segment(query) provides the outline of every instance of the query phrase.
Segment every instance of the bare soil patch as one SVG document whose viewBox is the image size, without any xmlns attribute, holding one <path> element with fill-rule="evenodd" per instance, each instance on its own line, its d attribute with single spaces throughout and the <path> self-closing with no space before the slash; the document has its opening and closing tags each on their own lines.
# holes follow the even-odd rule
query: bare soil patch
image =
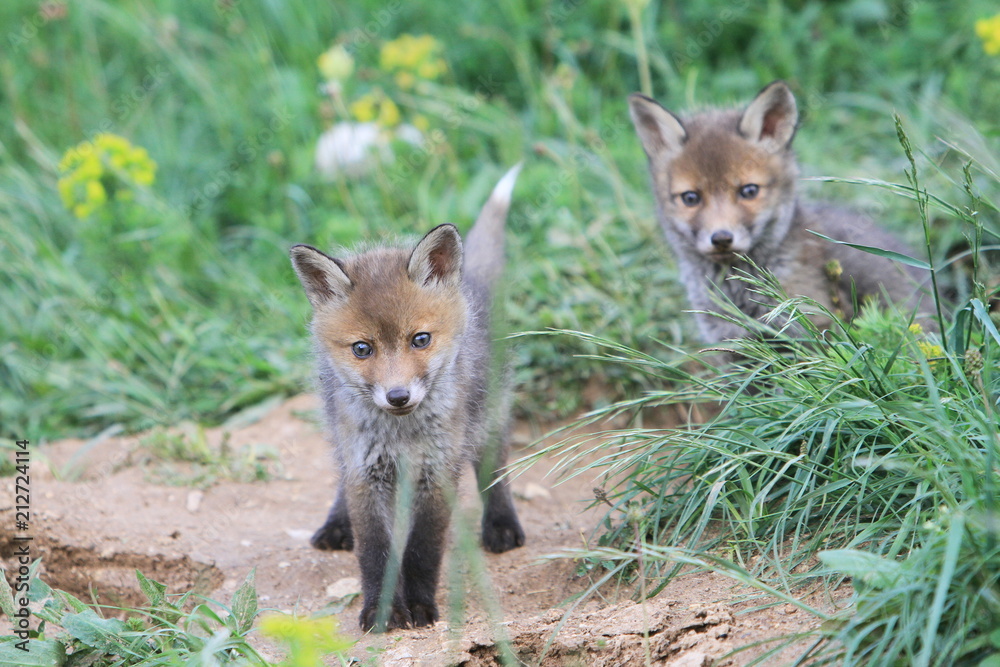
<svg viewBox="0 0 1000 667">
<path fill-rule="evenodd" d="M 303 395 L 282 403 L 251 425 L 229 430 L 229 447 L 265 444 L 279 452 L 281 472 L 267 482 L 218 481 L 204 490 L 151 481 L 149 468 L 134 464 L 137 437 L 111 438 L 95 444 L 71 439 L 44 446 L 31 468 L 33 554 L 43 558 L 45 581 L 85 600 L 112 605 L 142 604 L 134 569 L 168 585 L 171 594 L 193 589 L 225 602 L 254 567 L 262 607 L 306 614 L 343 605 L 359 574 L 355 556 L 348 552 L 321 552 L 311 548 L 307 539 L 324 520 L 334 491 L 333 465 L 326 442 L 312 415 L 318 404 L 314 396 Z M 511 654 L 527 665 L 672 665 L 689 667 L 713 664 L 738 647 L 806 629 L 817 621 L 787 604 L 762 609 L 727 578 L 706 571 L 678 577 L 655 598 L 636 604 L 629 590 L 611 585 L 575 605 L 570 601 L 588 588 L 593 580 L 579 574 L 576 562 L 544 557 L 591 541 L 601 510 L 586 510 L 597 481 L 584 475 L 557 485 L 545 460 L 514 481 L 515 501 L 529 541 L 525 547 L 500 555 L 458 550 L 456 537 L 445 565 L 441 591 L 442 621 L 431 627 L 363 637 L 358 627 L 359 598 L 337 613 L 343 633 L 359 641 L 351 652 L 359 661 L 384 665 L 500 665 L 498 638 L 509 638 Z M 478 526 L 478 501 L 468 474 L 456 525 Z M 0 534 L 0 554 L 9 570 L 13 536 L 4 521 Z M 545 431 L 519 423 L 514 440 L 523 445 Z M 742 665 L 766 649 L 758 647 L 716 664 Z M 223 440 L 223 428 L 208 431 L 208 441 L 217 446 Z M 14 498 L 12 478 L 0 480 L 6 498 Z M 275 660 L 281 656 L 263 641 L 260 649 Z M 809 601 L 827 607 L 829 600 Z"/>
</svg>

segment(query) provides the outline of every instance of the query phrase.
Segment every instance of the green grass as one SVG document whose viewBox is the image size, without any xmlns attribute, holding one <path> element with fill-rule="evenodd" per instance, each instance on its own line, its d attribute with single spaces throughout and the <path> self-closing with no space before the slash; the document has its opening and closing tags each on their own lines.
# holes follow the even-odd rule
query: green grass
<svg viewBox="0 0 1000 667">
<path fill-rule="evenodd" d="M 210 444 L 203 429 L 188 424 L 186 428 L 172 432 L 157 428 L 145 435 L 130 452 L 125 465 L 140 465 L 146 472 L 147 478 L 154 483 L 183 486 L 210 487 L 221 479 L 242 482 L 269 481 L 282 471 L 277 448 L 261 443 L 254 443 L 234 449 L 229 443 L 228 433 L 224 435 L 217 447 Z"/>
<path fill-rule="evenodd" d="M 640 86 L 635 37 L 643 36 L 654 92 L 673 108 L 744 100 L 775 76 L 789 78 L 799 94 L 806 120 L 797 145 L 808 174 L 896 178 L 901 170 L 888 111 L 900 108 L 911 133 L 937 165 L 956 160 L 929 139 L 939 132 L 978 156 L 988 152 L 989 121 L 1000 113 L 996 67 L 972 32 L 972 21 L 990 12 L 990 4 L 848 2 L 831 5 L 723 3 L 645 8 L 636 34 L 626 6 L 563 2 L 475 4 L 456 10 L 395 3 L 340 6 L 305 0 L 291 4 L 156 2 L 134 5 L 94 0 L 41 10 L 34 1 L 18 0 L 0 10 L 6 46 L 0 58 L 0 248 L 5 316 L 0 323 L 0 406 L 6 435 L 92 434 L 115 422 L 130 431 L 187 419 L 216 423 L 273 395 L 286 395 L 308 387 L 307 307 L 285 258 L 286 247 L 301 241 L 329 249 L 388 234 L 419 234 L 440 221 L 468 225 L 496 178 L 513 162 L 530 157 L 517 191 L 510 226 L 509 330 L 549 327 L 588 331 L 661 356 L 653 338 L 686 345 L 691 329 L 672 265 L 655 228 L 644 161 L 627 116 L 623 97 Z M 378 47 L 404 31 L 436 35 L 450 71 L 437 85 L 398 98 L 405 114 L 421 113 L 444 134 L 433 150 L 406 152 L 377 176 L 329 184 L 311 167 L 314 142 L 336 113 L 320 90 L 316 58 L 336 40 L 351 46 L 358 68 L 347 94 L 352 99 L 377 86 L 394 89 L 378 65 Z M 582 340 L 523 340 L 514 353 L 521 388 L 516 409 L 524 416 L 543 419 L 570 414 L 582 405 L 577 387 L 591 379 L 612 400 L 653 387 L 640 374 L 579 359 L 597 349 Z M 113 132 L 146 149 L 158 165 L 155 183 L 137 190 L 135 204 L 110 206 L 104 214 L 80 221 L 62 206 L 55 188 L 61 154 L 100 131 Z M 891 222 L 911 215 L 900 202 L 858 188 L 813 184 L 808 189 L 830 197 L 847 197 Z M 933 221 L 939 255 L 962 238 L 945 222 Z"/>
<path fill-rule="evenodd" d="M 675 429 L 626 428 L 580 437 L 572 435 L 520 463 L 557 456 L 563 473 L 600 475 L 605 485 L 595 491 L 595 502 L 610 506 L 594 550 L 577 550 L 572 556 L 621 576 L 637 576 L 643 592 L 656 593 L 685 565 L 709 567 L 786 599 L 817 576 L 831 585 L 850 577 L 856 593 L 852 606 L 833 616 L 809 609 L 823 621 L 812 658 L 835 665 L 912 665 L 991 664 L 1000 658 L 1000 580 L 997 576 L 1000 507 L 997 502 L 1000 421 L 996 404 L 1000 395 L 1000 319 L 985 306 L 1000 292 L 975 266 L 969 296 L 956 304 L 934 298 L 944 325 L 937 334 L 912 325 L 907 314 L 865 309 L 854 323 L 826 332 L 817 331 L 806 318 L 803 299 L 788 299 L 775 283 L 745 277 L 764 297 L 778 304 L 768 322 L 755 322 L 733 310 L 730 318 L 778 343 L 747 339 L 731 344 L 745 360 L 719 367 L 709 351 L 695 354 L 686 363 L 664 362 L 614 342 L 578 332 L 565 332 L 603 346 L 599 359 L 655 376 L 667 387 L 589 413 L 580 425 L 669 405 L 701 404 L 716 416 Z M 985 216 L 997 209 L 972 183 L 984 167 L 972 161 L 962 170 L 968 196 L 961 204 L 927 194 L 912 161 L 907 186 L 882 185 L 917 202 L 918 218 L 926 223 L 932 202 L 953 214 L 979 256 Z M 806 332 L 803 339 L 789 339 L 782 324 L 790 318 Z M 907 136 L 900 131 L 904 152 L 912 156 Z"/>
<path fill-rule="evenodd" d="M 795 565 L 836 546 L 824 566 L 852 575 L 859 590 L 855 614 L 833 628 L 824 650 L 857 662 L 980 660 L 1000 643 L 982 624 L 996 622 L 995 559 L 994 457 L 997 342 L 986 310 L 997 273 L 995 255 L 967 250 L 998 244 L 1000 59 L 985 53 L 972 25 L 996 12 L 995 4 L 858 0 L 831 2 L 584 3 L 562 0 L 463 4 L 151 0 L 141 3 L 12 1 L 0 7 L 0 406 L 3 436 L 42 441 L 118 428 L 130 432 L 186 421 L 214 425 L 308 386 L 307 303 L 286 259 L 289 245 L 306 242 L 328 250 L 384 236 L 419 235 L 441 221 L 468 226 L 500 174 L 525 158 L 509 225 L 508 331 L 571 330 L 577 334 L 518 337 L 511 346 L 519 386 L 515 411 L 542 423 L 596 406 L 593 418 L 662 403 L 708 402 L 720 409 L 708 425 L 671 433 L 634 429 L 617 434 L 616 447 L 599 449 L 612 504 L 602 548 L 626 554 L 614 568 L 628 569 L 636 535 L 649 544 L 649 576 L 673 571 L 680 548 L 742 577 L 767 577 L 779 591 L 796 582 Z M 713 374 L 706 359 L 687 357 L 697 344 L 672 260 L 658 233 L 644 158 L 627 116 L 625 96 L 642 86 L 674 110 L 743 102 L 775 77 L 790 81 L 804 113 L 796 144 L 809 196 L 851 202 L 927 252 L 958 307 L 948 307 L 941 353 L 929 360 L 902 320 L 871 313 L 820 350 L 789 341 L 794 356 L 748 342 L 744 351 L 759 363 Z M 316 58 L 335 42 L 351 47 L 357 70 L 343 92 L 347 104 L 378 87 L 390 92 L 408 119 L 423 114 L 437 136 L 430 151 L 393 145 L 398 159 L 365 177 L 328 182 L 312 166 L 316 139 L 343 112 L 322 91 Z M 62 204 L 58 188 L 62 155 L 101 132 L 113 133 L 148 151 L 158 170 L 148 186 L 108 180 L 134 199 L 112 201 L 80 220 Z M 379 46 L 405 32 L 438 38 L 450 71 L 435 83 L 403 92 L 379 66 Z M 918 152 L 900 152 L 893 112 Z M 966 349 L 977 349 L 985 362 L 978 376 L 966 366 Z M 858 559 L 885 576 L 873 582 L 857 576 Z M 592 406 L 582 397 L 587 386 L 600 389 Z M 920 188 L 904 179 L 920 168 Z"/>
</svg>

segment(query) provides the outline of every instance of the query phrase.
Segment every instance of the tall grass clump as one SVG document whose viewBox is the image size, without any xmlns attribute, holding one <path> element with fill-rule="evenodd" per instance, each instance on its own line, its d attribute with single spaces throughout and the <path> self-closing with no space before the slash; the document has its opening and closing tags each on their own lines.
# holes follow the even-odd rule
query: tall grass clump
<svg viewBox="0 0 1000 667">
<path fill-rule="evenodd" d="M 773 280 L 736 275 L 776 305 L 763 322 L 749 321 L 733 308 L 725 316 L 739 322 L 755 335 L 726 345 L 741 360 L 724 364 L 714 349 L 669 364 L 606 339 L 570 331 L 602 347 L 595 359 L 628 366 L 659 380 L 664 388 L 590 413 L 578 426 L 667 406 L 710 414 L 711 418 L 666 429 L 632 427 L 569 437 L 532 457 L 555 455 L 564 474 L 600 474 L 594 501 L 609 506 L 596 550 L 573 553 L 618 574 L 638 574 L 646 594 L 655 594 L 685 564 L 697 562 L 773 590 L 791 591 L 807 578 L 821 575 L 830 583 L 850 577 L 857 593 L 850 611 L 826 623 L 816 657 L 841 664 L 912 664 L 972 664 L 1000 652 L 1000 637 L 991 633 L 1000 623 L 997 491 L 1000 334 L 989 306 L 997 291 L 976 258 L 966 299 L 946 304 L 932 279 L 934 303 L 929 318 L 864 305 L 856 320 L 827 331 L 816 330 L 804 313 L 819 306 L 800 298 L 787 298 Z M 896 122 L 910 164 L 905 185 L 877 184 L 914 199 L 926 234 L 932 208 L 953 216 L 969 236 L 971 258 L 983 255 L 983 239 L 995 234 L 995 206 L 977 186 L 995 187 L 993 175 L 970 161 L 960 180 L 969 202 L 957 206 L 922 190 L 909 140 Z M 909 262 L 937 273 L 943 268 L 913 257 Z"/>
<path fill-rule="evenodd" d="M 999 80 L 969 21 L 995 11 L 992 3 L 757 3 L 710 0 L 699 3 L 585 3 L 567 0 L 464 3 L 460 6 L 366 0 L 336 4 L 315 0 L 274 3 L 183 0 L 46 2 L 16 0 L 0 3 L 0 258 L 0 289 L 6 316 L 0 320 L 0 409 L 4 437 L 92 435 L 117 424 L 130 432 L 184 420 L 218 424 L 268 399 L 307 387 L 308 350 L 301 332 L 308 312 L 285 256 L 290 244 L 306 242 L 325 249 L 425 231 L 438 222 L 468 224 L 498 174 L 527 157 L 509 221 L 510 329 L 558 328 L 592 332 L 654 354 L 653 334 L 680 345 L 689 333 L 673 266 L 664 260 L 648 204 L 647 172 L 624 102 L 629 92 L 642 89 L 681 109 L 740 100 L 770 78 L 787 77 L 797 88 L 811 140 L 796 142 L 804 163 L 827 171 L 848 164 L 870 174 L 892 168 L 892 136 L 875 125 L 888 106 L 916 107 L 916 132 L 928 137 L 951 107 L 997 118 Z M 642 391 L 648 378 L 621 364 L 594 368 L 578 355 L 598 351 L 586 339 L 522 339 L 514 365 L 521 388 L 515 407 L 520 416 L 546 420 Z M 364 174 L 325 176 L 316 166 L 317 141 L 338 123 L 375 121 L 395 157 Z M 400 139 L 400 125 L 419 127 L 427 141 L 418 147 Z M 103 168 L 82 153 L 90 146 L 107 148 Z M 846 124 L 866 130 L 840 142 Z M 423 61 L 411 50 L 431 43 Z"/>
<path fill-rule="evenodd" d="M 0 667 L 58 667 L 66 665 L 171 667 L 185 665 L 268 667 L 273 665 L 258 652 L 250 636 L 259 624 L 260 633 L 282 644 L 288 657 L 275 667 L 318 667 L 326 656 L 336 655 L 343 665 L 352 642 L 341 635 L 333 617 L 301 618 L 275 612 L 260 614 L 254 571 L 250 572 L 227 605 L 198 595 L 192 591 L 181 594 L 167 594 L 167 586 L 136 571 L 137 584 L 146 598 L 146 604 L 132 609 L 88 604 L 62 590 L 52 588 L 40 578 L 41 560 L 35 560 L 20 581 L 26 583 L 26 591 L 19 587 L 16 595 L 4 578 L 0 578 L 0 608 L 19 630 L 0 639 Z"/>
<path fill-rule="evenodd" d="M 6 316 L 0 320 L 0 411 L 4 437 L 90 435 L 116 425 L 132 432 L 186 420 L 217 425 L 267 400 L 308 388 L 307 308 L 286 256 L 291 244 L 307 242 L 328 251 L 422 232 L 443 221 L 468 226 L 499 173 L 526 157 L 533 176 L 519 184 L 509 225 L 511 329 L 539 326 L 601 330 L 622 340 L 642 340 L 677 311 L 661 294 L 674 282 L 655 245 L 636 237 L 642 227 L 631 204 L 645 188 L 627 186 L 640 168 L 623 99 L 633 84 L 606 73 L 618 51 L 589 52 L 585 62 L 539 55 L 562 50 L 562 41 L 536 20 L 538 9 L 519 2 L 497 16 L 485 2 L 442 10 L 423 4 L 362 2 L 334 7 L 318 0 L 271 4 L 156 0 L 140 5 L 99 0 L 47 4 L 18 0 L 0 6 L 0 78 L 5 102 L 0 109 L 0 288 Z M 585 382 L 591 371 L 574 357 L 580 345 L 529 345 L 518 351 L 517 373 L 526 388 L 518 410 L 532 417 L 576 410 L 580 397 L 563 388 Z M 315 161 L 319 139 L 335 125 L 375 121 L 394 157 L 353 173 L 322 174 Z M 618 28 L 620 9 L 595 9 L 572 3 L 558 7 L 560 24 L 577 43 Z M 594 384 L 622 395 L 633 380 L 608 366 L 613 375 Z M 419 147 L 392 136 L 404 123 L 423 132 Z M 654 293 L 630 278 L 639 271 L 662 290 Z M 434 44 L 427 61 L 413 61 L 420 45 Z"/>
</svg>

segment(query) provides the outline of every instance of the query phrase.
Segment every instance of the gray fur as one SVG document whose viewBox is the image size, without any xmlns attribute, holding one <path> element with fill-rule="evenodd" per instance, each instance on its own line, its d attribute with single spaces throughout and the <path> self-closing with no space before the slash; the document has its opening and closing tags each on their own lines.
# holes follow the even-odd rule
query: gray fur
<svg viewBox="0 0 1000 667">
<path fill-rule="evenodd" d="M 488 408 L 508 405 L 504 399 L 490 401 L 491 349 L 490 313 L 493 287 L 503 267 L 503 234 L 516 168 L 498 185 L 470 233 L 466 248 L 452 225 L 441 225 L 430 232 L 414 249 L 375 249 L 342 261 L 315 252 L 338 266 L 350 285 L 352 275 L 396 275 L 387 266 L 396 263 L 420 289 L 437 290 L 464 308 L 462 328 L 448 349 L 435 353 L 422 381 L 427 390 L 418 406 L 406 414 L 392 414 L 374 404 L 371 390 L 331 360 L 330 353 L 316 335 L 315 352 L 319 392 L 340 475 L 340 489 L 325 524 L 313 537 L 313 545 L 321 549 L 355 549 L 361 568 L 364 603 L 360 621 L 362 628 L 379 630 L 430 624 L 438 619 L 435 595 L 450 514 L 450 504 L 463 466 L 471 462 L 476 469 L 484 497 L 483 546 L 498 553 L 525 543 L 507 483 L 496 479 L 508 456 L 506 440 L 491 445 L 491 434 L 505 435 L 507 414 L 491 414 Z M 323 295 L 338 291 L 322 283 L 329 275 L 342 288 L 344 280 L 313 253 L 293 249 L 293 261 L 316 311 L 323 308 Z"/>
<path fill-rule="evenodd" d="M 798 168 L 791 146 L 798 118 L 794 97 L 781 81 L 770 84 L 743 110 L 709 110 L 680 119 L 651 99 L 636 93 L 629 98 L 632 119 L 648 159 L 660 225 L 677 258 L 679 273 L 693 308 L 703 338 L 708 344 L 747 336 L 746 328 L 717 315 L 724 310 L 717 301 L 720 292 L 743 312 L 761 320 L 775 306 L 741 280 L 732 279 L 736 272 L 754 274 L 753 264 L 772 273 L 790 296 L 803 295 L 849 319 L 853 316 L 852 289 L 860 300 L 883 297 L 909 312 L 920 306 L 920 286 L 925 277 L 916 269 L 847 246 L 830 243 L 809 233 L 809 229 L 837 240 L 877 247 L 913 256 L 911 250 L 893 236 L 879 229 L 868 217 L 831 205 L 800 202 L 796 192 Z M 691 186 L 672 183 L 675 164 L 682 173 L 699 173 L 705 196 L 724 200 L 725 193 L 741 187 L 732 177 L 742 171 L 768 174 L 771 203 L 757 217 L 736 223 L 732 219 L 713 217 L 708 206 L 691 221 L 682 216 L 696 215 L 677 202 L 677 191 Z M 733 252 L 713 257 L 707 235 L 722 228 L 732 233 Z M 843 271 L 838 280 L 828 277 L 827 263 L 837 259 Z M 817 312 L 810 316 L 818 327 L 829 327 L 833 322 Z M 734 216 L 743 210 L 737 204 L 721 209 Z"/>
</svg>

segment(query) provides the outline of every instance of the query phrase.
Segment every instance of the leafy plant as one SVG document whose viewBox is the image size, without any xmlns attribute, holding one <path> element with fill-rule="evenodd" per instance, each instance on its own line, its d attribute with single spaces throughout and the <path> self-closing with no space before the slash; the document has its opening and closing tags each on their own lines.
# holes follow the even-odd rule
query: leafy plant
<svg viewBox="0 0 1000 667">
<path fill-rule="evenodd" d="M 227 606 L 189 592 L 178 596 L 167 594 L 165 585 L 147 578 L 136 570 L 138 585 L 147 598 L 147 606 L 135 609 L 91 607 L 64 591 L 52 589 L 37 576 L 41 560 L 35 560 L 30 569 L 30 584 L 26 594 L 31 616 L 37 619 L 37 628 L 29 631 L 27 639 L 16 636 L 0 638 L 0 665 L 13 667 L 79 665 L 110 667 L 199 664 L 212 665 L 254 665 L 269 667 L 267 663 L 246 640 L 258 612 L 254 571 L 250 573 Z M 0 607 L 9 618 L 14 619 L 20 608 L 15 606 L 9 585 L 5 581 L 0 584 Z M 127 618 L 105 618 L 101 613 L 106 610 L 122 614 Z"/>
</svg>

